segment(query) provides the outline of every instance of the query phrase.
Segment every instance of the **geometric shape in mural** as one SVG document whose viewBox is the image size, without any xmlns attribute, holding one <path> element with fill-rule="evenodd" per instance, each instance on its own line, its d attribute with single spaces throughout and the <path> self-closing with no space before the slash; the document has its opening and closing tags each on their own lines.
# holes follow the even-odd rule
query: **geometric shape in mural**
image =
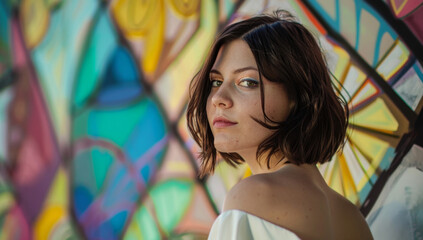
<svg viewBox="0 0 423 240">
<path fill-rule="evenodd" d="M 399 164 L 407 151 L 419 136 L 423 92 L 422 53 L 415 49 L 423 49 L 423 1 L 404 1 L 400 0 L 379 2 L 364 1 L 280 0 L 261 1 L 245 0 L 136 1 L 58 0 L 41 1 L 29 0 L 0 1 L 0 136 L 0 238 L 17 239 L 73 238 L 78 239 L 115 239 L 206 238 L 214 219 L 220 213 L 225 195 L 234 184 L 252 173 L 245 164 L 235 169 L 223 161 L 219 161 L 214 175 L 198 178 L 200 150 L 187 131 L 185 115 L 189 83 L 200 67 L 217 33 L 228 24 L 264 12 L 269 13 L 278 8 L 291 10 L 318 38 L 333 76 L 333 82 L 348 102 L 351 117 L 344 149 L 333 157 L 332 161 L 318 166 L 330 186 L 366 212 L 367 206 L 376 206 L 367 219 L 376 235 L 385 232 L 378 214 L 392 220 L 389 226 L 397 225 L 389 204 L 398 194 L 380 193 L 385 182 L 396 193 L 398 186 L 409 186 L 400 199 L 417 199 L 412 179 L 420 174 Z M 413 215 L 409 226 L 420 226 L 418 206 L 404 202 Z M 392 175 L 397 165 L 400 172 Z"/>
</svg>

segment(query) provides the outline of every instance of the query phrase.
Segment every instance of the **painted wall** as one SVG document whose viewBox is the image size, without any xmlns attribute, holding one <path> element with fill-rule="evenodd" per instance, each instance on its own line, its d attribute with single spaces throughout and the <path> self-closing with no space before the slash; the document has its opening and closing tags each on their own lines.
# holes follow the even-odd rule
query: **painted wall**
<svg viewBox="0 0 423 240">
<path fill-rule="evenodd" d="M 389 170 L 404 158 L 398 152 L 414 142 L 410 134 L 423 124 L 417 120 L 422 108 L 423 84 L 422 54 L 423 32 L 423 1 L 392 0 L 380 1 L 299 0 L 168 0 L 146 1 L 116 0 L 1 0 L 0 5 L 0 239 L 204 239 L 221 208 L 225 194 L 237 182 L 251 173 L 244 165 L 235 170 L 223 162 L 219 163 L 215 175 L 199 180 L 197 155 L 199 150 L 187 132 L 185 116 L 189 82 L 200 67 L 217 32 L 229 23 L 280 8 L 292 11 L 319 39 L 333 75 L 342 83 L 351 111 L 351 123 L 345 148 L 328 163 L 319 167 L 330 186 L 364 210 L 369 203 L 374 204 L 390 175 Z M 414 187 L 409 187 L 418 201 L 413 207 L 416 216 L 410 224 L 423 224 L 422 197 Z M 374 211 L 384 206 L 380 199 L 373 209 L 369 223 L 377 223 Z M 410 156 L 415 170 L 422 160 L 419 154 Z M 412 229 L 414 236 L 423 236 L 422 228 Z M 410 185 L 417 177 L 410 177 L 404 183 Z M 384 223 L 382 229 L 374 227 L 372 231 L 384 231 Z M 397 177 L 386 186 L 402 179 Z"/>
</svg>

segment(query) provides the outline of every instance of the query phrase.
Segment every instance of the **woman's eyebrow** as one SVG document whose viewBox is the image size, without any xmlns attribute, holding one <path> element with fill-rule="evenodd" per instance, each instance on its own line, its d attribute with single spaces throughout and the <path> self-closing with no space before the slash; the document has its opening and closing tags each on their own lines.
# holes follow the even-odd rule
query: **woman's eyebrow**
<svg viewBox="0 0 423 240">
<path fill-rule="evenodd" d="M 234 74 L 238 74 L 245 71 L 249 70 L 253 70 L 258 72 L 258 69 L 255 67 L 251 66 L 247 66 L 247 67 L 240 68 L 235 70 L 236 71 L 233 71 Z M 210 74 L 213 73 L 217 74 L 222 75 L 217 69 L 212 69 L 211 71 L 210 69 Z"/>
<path fill-rule="evenodd" d="M 259 71 L 257 69 L 257 68 L 250 66 L 246 66 L 248 67 L 240 68 L 234 71 L 235 75 L 236 74 L 249 70 Z"/>
<path fill-rule="evenodd" d="M 210 74 L 214 73 L 217 74 L 222 75 L 218 70 L 214 69 L 212 69 L 211 71 L 210 69 Z"/>
</svg>

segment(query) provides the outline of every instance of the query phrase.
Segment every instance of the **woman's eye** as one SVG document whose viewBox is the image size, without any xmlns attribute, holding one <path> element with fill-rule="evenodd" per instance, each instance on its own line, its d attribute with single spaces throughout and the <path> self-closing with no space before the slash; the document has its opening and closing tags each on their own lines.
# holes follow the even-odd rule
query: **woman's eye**
<svg viewBox="0 0 423 240">
<path fill-rule="evenodd" d="M 211 80 L 212 87 L 217 87 L 221 86 L 222 82 L 221 80 Z"/>
<path fill-rule="evenodd" d="M 241 80 L 239 84 L 240 86 L 250 88 L 254 88 L 258 86 L 259 82 L 256 80 L 249 78 L 245 79 L 241 79 Z"/>
</svg>

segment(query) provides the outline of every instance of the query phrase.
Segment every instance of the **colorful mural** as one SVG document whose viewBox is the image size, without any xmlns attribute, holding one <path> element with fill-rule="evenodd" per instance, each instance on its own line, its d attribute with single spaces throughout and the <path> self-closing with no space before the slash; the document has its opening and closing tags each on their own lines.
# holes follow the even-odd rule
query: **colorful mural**
<svg viewBox="0 0 423 240">
<path fill-rule="evenodd" d="M 318 166 L 330 186 L 361 208 L 366 216 L 373 207 L 370 223 L 377 223 L 375 208 L 382 209 L 383 201 L 378 198 L 384 186 L 401 186 L 414 180 L 406 177 L 389 178 L 412 145 L 422 138 L 423 76 L 423 0 L 348 1 L 332 0 L 168 0 L 146 1 L 114 0 L 1 0 L 0 5 L 0 239 L 205 239 L 214 220 L 220 212 L 225 194 L 237 182 L 251 173 L 245 165 L 234 169 L 222 161 L 218 164 L 215 175 L 198 179 L 198 148 L 187 133 L 185 117 L 189 83 L 201 65 L 217 32 L 229 23 L 261 13 L 281 9 L 291 10 L 319 39 L 337 86 L 349 102 L 351 117 L 345 148 L 328 163 Z M 422 203 L 413 205 L 414 226 L 423 226 Z M 407 160 L 421 167 L 421 154 L 408 155 Z M 402 176 L 407 173 L 418 174 L 413 170 L 408 171 L 400 168 Z M 379 224 L 371 230 L 382 231 Z M 387 197 L 384 202 L 391 203 L 393 198 Z M 409 191 L 422 191 L 410 186 Z M 415 237 L 422 233 L 413 229 Z"/>
</svg>

